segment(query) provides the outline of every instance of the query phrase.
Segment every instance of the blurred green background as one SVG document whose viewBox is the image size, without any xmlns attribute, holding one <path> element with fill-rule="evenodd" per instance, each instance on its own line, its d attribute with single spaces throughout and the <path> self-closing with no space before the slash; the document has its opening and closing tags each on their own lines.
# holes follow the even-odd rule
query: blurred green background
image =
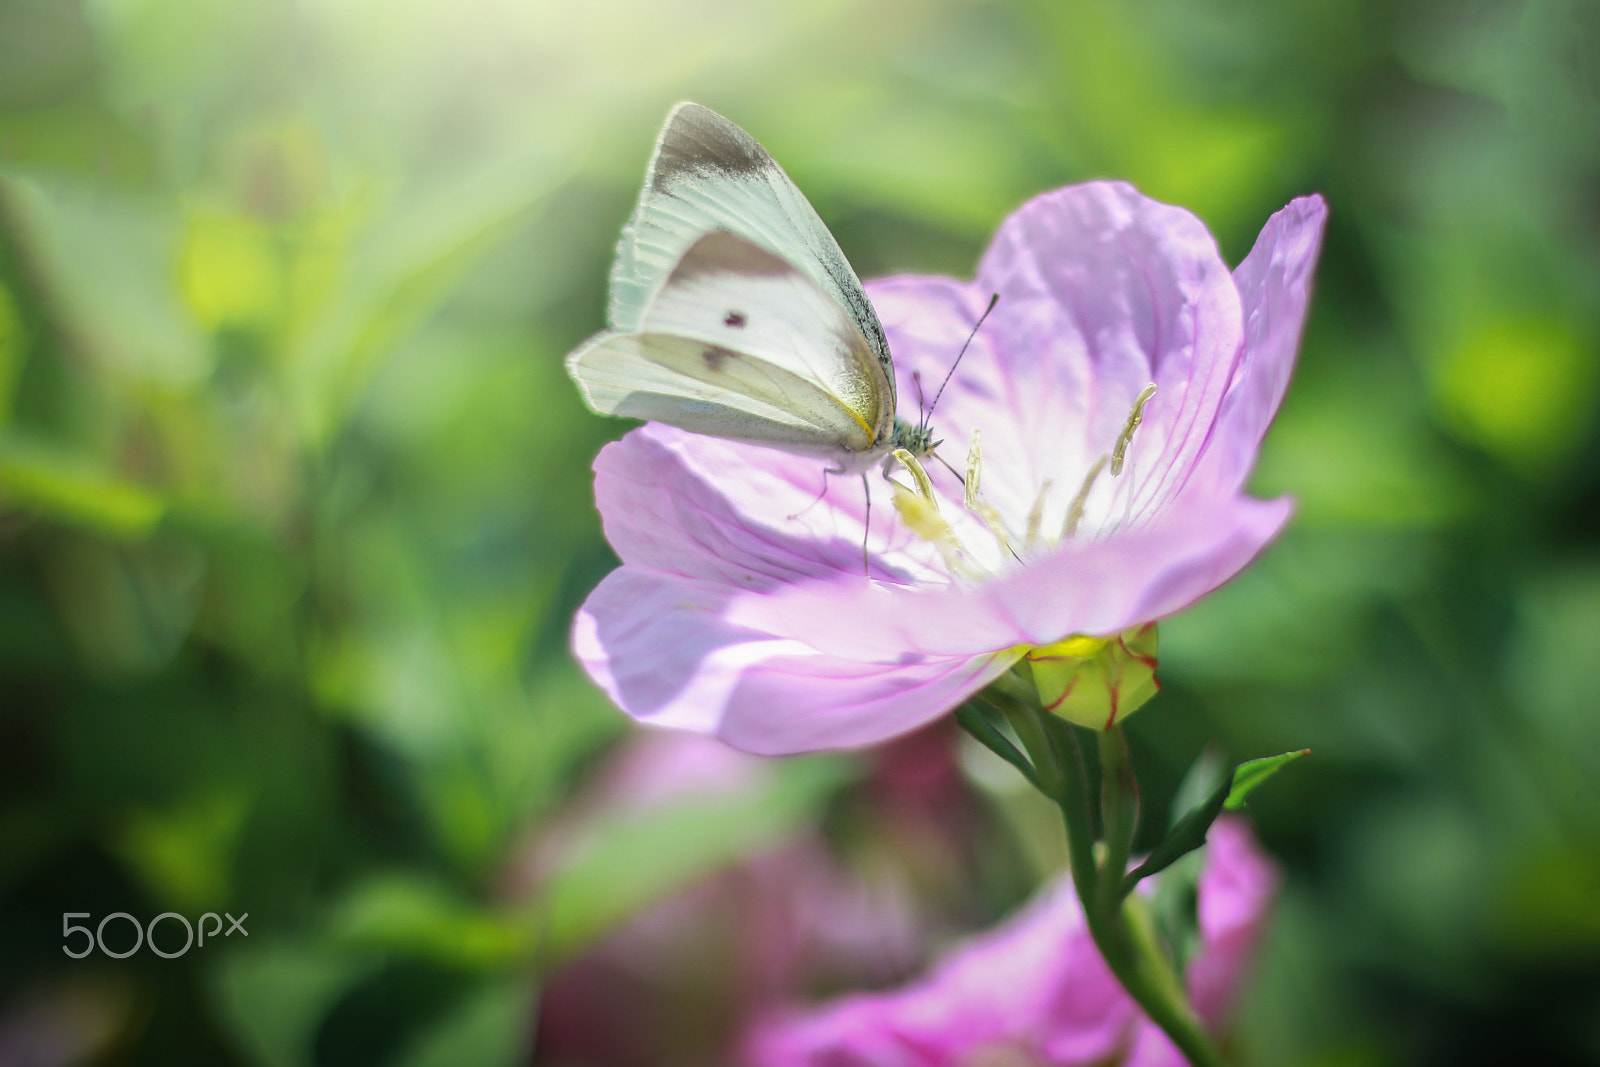
<svg viewBox="0 0 1600 1067">
<path fill-rule="evenodd" d="M 633 913 L 801 835 L 816 838 L 845 870 L 960 867 L 911 880 L 949 921 L 880 979 L 902 978 L 956 929 L 982 927 L 1017 902 L 1053 862 L 1036 809 L 985 771 L 961 801 L 976 827 L 952 853 L 872 833 L 880 758 L 809 758 L 771 766 L 736 806 L 667 802 L 644 812 L 583 800 L 630 733 L 565 650 L 571 612 L 612 564 L 590 499 L 590 458 L 627 425 L 590 416 L 563 373 L 562 354 L 602 324 L 610 254 L 666 108 L 696 98 L 751 130 L 807 192 L 864 278 L 903 270 L 967 276 L 998 220 L 1033 193 L 1092 177 L 1118 177 L 1200 214 L 1236 263 L 1268 215 L 1295 195 L 1321 190 L 1333 209 L 1300 369 L 1258 468 L 1257 490 L 1300 498 L 1294 526 L 1243 578 L 1162 628 L 1164 694 L 1130 723 L 1149 807 L 1159 809 L 1208 740 L 1240 759 L 1307 745 L 1316 750 L 1252 800 L 1258 827 L 1288 879 L 1234 1042 L 1244 1063 L 1338 1065 L 1600 1062 L 1600 250 L 1600 6 L 1586 0 L 1125 0 L 557 3 L 547 0 L 0 0 L 0 1064 L 620 1064 L 625 1058 L 534 1048 L 540 986 Z M 247 937 L 219 938 L 176 959 L 63 955 L 66 913 L 249 913 Z M 673 1010 L 709 1064 L 726 1008 L 692 1003 Z M 532 878 L 518 876 L 562 829 L 585 840 Z"/>
</svg>

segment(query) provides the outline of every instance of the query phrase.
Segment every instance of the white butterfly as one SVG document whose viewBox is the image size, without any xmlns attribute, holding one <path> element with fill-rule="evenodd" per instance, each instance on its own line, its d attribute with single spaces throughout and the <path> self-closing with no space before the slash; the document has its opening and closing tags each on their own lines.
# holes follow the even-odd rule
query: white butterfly
<svg viewBox="0 0 1600 1067">
<path fill-rule="evenodd" d="M 735 124 L 697 103 L 680 103 L 669 114 L 655 148 L 636 210 L 623 232 L 610 278 L 609 330 L 592 337 L 568 356 L 567 368 L 595 412 L 663 422 L 689 431 L 754 443 L 832 462 L 832 473 L 862 471 L 899 448 L 916 458 L 933 448 L 929 428 L 897 418 L 893 366 L 883 329 L 853 269 L 807 199 L 761 145 Z"/>
</svg>

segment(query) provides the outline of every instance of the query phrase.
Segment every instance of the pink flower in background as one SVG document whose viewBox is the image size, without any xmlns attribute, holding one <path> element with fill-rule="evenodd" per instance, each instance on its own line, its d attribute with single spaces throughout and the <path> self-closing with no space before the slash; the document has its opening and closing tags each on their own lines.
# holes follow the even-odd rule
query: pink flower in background
<svg viewBox="0 0 1600 1067">
<path fill-rule="evenodd" d="M 812 824 L 794 826 L 755 851 L 663 896 L 544 977 L 539 1014 L 535 1061 L 593 1067 L 714 1067 L 731 1063 L 732 1046 L 751 1018 L 820 989 L 856 988 L 901 982 L 925 963 L 929 947 L 969 924 L 977 871 L 992 867 L 980 849 L 998 836 L 956 763 L 954 723 L 917 732 L 873 751 L 859 780 L 830 798 L 831 821 L 850 838 L 872 843 L 865 856 L 830 842 Z M 782 768 L 713 740 L 678 731 L 635 730 L 600 766 L 570 804 L 519 851 L 505 887 L 513 898 L 533 897 L 545 876 L 588 848 L 619 819 L 698 799 L 739 807 L 771 803 L 771 788 Z"/>
<path fill-rule="evenodd" d="M 919 982 L 895 991 L 850 996 L 812 1011 L 768 1018 L 751 1029 L 744 1059 L 752 1067 L 1061 1067 L 1119 1064 L 1123 1067 L 1183 1067 L 1185 1059 L 1140 1011 L 1107 969 L 1092 942 L 1069 878 L 1061 877 L 1003 926 L 955 950 Z M 1189 967 L 1186 984 L 1193 1003 L 1212 1030 L 1219 1029 L 1235 999 L 1277 883 L 1276 869 L 1259 852 L 1245 823 L 1225 818 L 1212 827 L 1198 886 L 1201 944 Z"/>
<path fill-rule="evenodd" d="M 596 496 L 607 536 L 624 563 L 592 593 L 575 621 L 573 647 L 587 670 L 623 709 L 640 720 L 712 734 L 749 751 L 772 754 L 872 744 L 943 715 L 1031 652 L 1079 635 L 1110 638 L 1180 610 L 1236 574 L 1285 524 L 1291 502 L 1254 500 L 1241 490 L 1291 373 L 1326 211 L 1319 196 L 1296 200 L 1270 219 L 1246 260 L 1230 274 L 1204 226 L 1186 211 L 1150 200 L 1123 183 L 1092 183 L 1038 196 L 1003 223 L 971 284 L 933 277 L 897 277 L 868 286 L 894 352 L 903 415 L 918 392 L 913 377 L 936 386 L 993 292 L 1001 296 L 941 401 L 932 421 L 952 464 L 959 468 L 974 430 L 982 434 L 976 510 L 966 508 L 962 483 L 930 462 L 940 517 L 909 524 L 891 508 L 881 478 L 870 524 L 870 579 L 861 573 L 865 504 L 859 483 L 836 479 L 813 507 L 823 476 L 815 460 L 648 424 L 604 449 L 596 461 Z M 1141 420 L 1129 418 L 1152 382 Z"/>
</svg>

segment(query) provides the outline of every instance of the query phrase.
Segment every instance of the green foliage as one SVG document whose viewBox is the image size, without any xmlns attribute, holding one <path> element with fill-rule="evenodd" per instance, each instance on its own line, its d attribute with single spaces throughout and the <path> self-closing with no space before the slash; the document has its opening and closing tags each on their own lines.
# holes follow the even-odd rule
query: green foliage
<svg viewBox="0 0 1600 1067">
<path fill-rule="evenodd" d="M 864 277 L 907 270 L 967 276 L 992 227 L 1028 195 L 1072 181 L 1117 176 L 1199 212 L 1237 263 L 1267 215 L 1292 196 L 1321 189 L 1333 214 L 1299 371 L 1254 478 L 1257 492 L 1298 497 L 1294 526 L 1239 581 L 1162 625 L 1161 696 L 1128 725 L 1147 811 L 1162 811 L 1200 749 L 1318 752 L 1250 800 L 1251 814 L 1287 872 L 1284 902 L 1234 1044 L 1252 1063 L 1572 1061 L 1594 1056 L 1600 1004 L 1600 735 L 1595 714 L 1600 252 L 1596 5 L 1581 0 L 1465 5 L 1410 1 L 937 0 L 917 5 L 607 5 L 0 1 L 0 944 L 0 1028 L 71 1016 L 86 1061 L 241 1064 L 526 1062 L 536 987 L 607 933 L 697 880 L 822 826 L 872 871 L 927 853 L 841 831 L 839 810 L 871 763 L 797 762 L 727 805 L 700 798 L 596 817 L 581 800 L 631 729 L 569 661 L 571 612 L 612 564 L 591 505 L 589 462 L 625 426 L 590 417 L 561 371 L 561 355 L 603 323 L 605 271 L 661 115 L 682 97 L 721 109 L 766 143 L 813 199 Z M 166 962 L 147 955 L 74 969 L 56 938 L 64 910 L 249 914 L 251 933 Z M 1059 857 L 1059 826 L 1002 790 L 995 811 L 1016 833 L 981 835 L 962 863 L 1009 871 L 1016 851 Z M 590 818 L 584 846 L 531 885 L 512 877 L 563 828 Z M 967 918 L 996 915 L 1020 894 L 1002 878 L 950 908 Z M 992 748 L 1029 771 L 998 720 L 963 714 Z M 1193 900 L 1153 905 L 1169 934 Z"/>
<path fill-rule="evenodd" d="M 771 786 L 742 802 L 730 803 L 726 797 L 690 798 L 637 813 L 622 815 L 600 826 L 587 845 L 551 874 L 534 906 L 534 921 L 539 932 L 538 956 L 547 963 L 564 960 L 648 904 L 708 873 L 792 835 L 807 817 L 814 817 L 821 800 L 840 785 L 845 767 L 821 756 L 789 760 Z"/>
<path fill-rule="evenodd" d="M 1244 806 L 1249 795 L 1288 763 L 1310 754 L 1310 749 L 1303 749 L 1246 761 L 1234 768 L 1230 787 L 1223 806 L 1227 810 L 1238 810 Z"/>
<path fill-rule="evenodd" d="M 1176 818 L 1172 826 L 1148 856 L 1123 878 L 1123 893 L 1129 892 L 1140 880 L 1160 872 L 1204 845 L 1208 831 L 1226 805 L 1239 791 L 1238 780 L 1242 765 L 1218 777 L 1210 791 Z"/>
<path fill-rule="evenodd" d="M 980 699 L 972 699 L 956 710 L 955 717 L 963 729 L 985 747 L 1020 772 L 1028 782 L 1036 788 L 1040 788 L 1040 781 L 1033 765 L 1013 740 L 1004 732 L 1002 716 Z"/>
</svg>

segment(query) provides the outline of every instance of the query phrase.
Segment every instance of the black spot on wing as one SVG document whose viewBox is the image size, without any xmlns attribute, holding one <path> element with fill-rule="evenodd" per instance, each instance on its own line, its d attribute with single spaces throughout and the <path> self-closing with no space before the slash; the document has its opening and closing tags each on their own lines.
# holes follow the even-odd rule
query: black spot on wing
<svg viewBox="0 0 1600 1067">
<path fill-rule="evenodd" d="M 777 166 L 761 145 L 735 124 L 700 104 L 683 103 L 672 112 L 662 133 L 651 173 L 652 185 L 660 193 L 672 182 L 695 174 L 718 173 L 737 178 L 757 176 Z"/>
<path fill-rule="evenodd" d="M 742 312 L 734 310 L 728 312 L 722 323 L 727 327 L 737 329 L 742 329 L 747 323 L 747 316 Z"/>
</svg>

